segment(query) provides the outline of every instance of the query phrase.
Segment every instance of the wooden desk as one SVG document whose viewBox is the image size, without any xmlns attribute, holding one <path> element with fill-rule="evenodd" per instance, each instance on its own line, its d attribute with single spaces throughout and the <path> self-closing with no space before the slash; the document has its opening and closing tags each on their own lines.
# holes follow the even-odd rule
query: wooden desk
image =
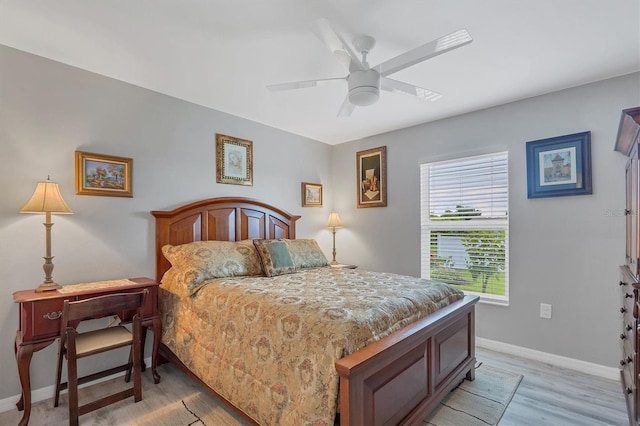
<svg viewBox="0 0 640 426">
<path fill-rule="evenodd" d="M 158 293 L 159 283 L 149 278 L 132 278 L 134 284 L 125 286 L 111 287 L 67 293 L 62 293 L 55 291 L 37 293 L 32 290 L 17 291 L 13 295 L 14 302 L 20 303 L 19 316 L 19 328 L 17 332 L 14 349 L 17 362 L 20 381 L 22 389 L 21 398 L 16 405 L 19 410 L 24 410 L 23 418 L 18 425 L 23 426 L 28 424 L 31 408 L 30 364 L 33 353 L 47 347 L 60 336 L 60 319 L 64 300 L 80 300 L 113 293 L 138 291 L 146 288 L 149 292 L 143 311 L 144 317 L 143 324 L 143 348 L 147 329 L 152 327 L 154 333 L 151 368 L 155 384 L 159 383 L 160 377 L 156 371 L 157 357 L 161 334 L 161 323 L 158 306 Z M 130 321 L 134 312 L 123 312 L 121 318 L 123 322 Z M 52 378 L 56 369 L 52 368 Z"/>
</svg>

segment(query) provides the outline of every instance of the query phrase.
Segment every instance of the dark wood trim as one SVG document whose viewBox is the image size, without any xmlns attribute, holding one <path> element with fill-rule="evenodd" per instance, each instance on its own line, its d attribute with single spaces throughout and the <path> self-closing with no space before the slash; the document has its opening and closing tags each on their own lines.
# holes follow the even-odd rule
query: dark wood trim
<svg viewBox="0 0 640 426">
<path fill-rule="evenodd" d="M 377 424 L 409 424 L 420 423 L 428 413 L 434 409 L 445 396 L 467 376 L 472 380 L 475 363 L 474 308 L 479 299 L 476 295 L 466 297 L 336 362 L 336 368 L 340 376 L 341 425 Z M 381 398 L 395 395 L 398 400 L 393 408 L 386 406 L 384 412 L 376 412 L 375 408 Z M 413 386 L 415 390 L 406 401 L 402 400 L 402 391 Z M 415 400 L 414 396 L 421 392 L 422 396 Z M 383 383 L 378 383 L 380 377 L 384 378 Z M 437 377 L 444 372 L 443 377 Z"/>
<path fill-rule="evenodd" d="M 222 197 L 203 200 L 188 204 L 169 211 L 150 211 L 156 219 L 156 277 L 159 282 L 163 275 L 171 266 L 162 253 L 161 248 L 168 244 L 175 245 L 195 241 L 219 240 L 230 241 L 236 241 L 253 238 L 262 238 L 266 239 L 283 238 L 295 239 L 295 223 L 301 216 L 291 214 L 283 210 L 254 199 L 239 197 Z"/>
<path fill-rule="evenodd" d="M 615 150 L 625 155 L 629 155 L 634 143 L 637 141 L 640 133 L 640 107 L 626 109 L 622 111 L 615 146 Z"/>
</svg>

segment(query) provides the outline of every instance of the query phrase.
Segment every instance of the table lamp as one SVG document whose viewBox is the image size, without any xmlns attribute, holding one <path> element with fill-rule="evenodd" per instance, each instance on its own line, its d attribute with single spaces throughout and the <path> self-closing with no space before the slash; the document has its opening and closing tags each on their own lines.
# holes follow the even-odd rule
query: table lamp
<svg viewBox="0 0 640 426">
<path fill-rule="evenodd" d="M 332 228 L 333 238 L 333 249 L 332 251 L 333 259 L 331 263 L 333 265 L 339 264 L 336 260 L 336 253 L 335 240 L 336 228 L 340 228 L 344 226 L 342 222 L 338 213 L 333 210 L 330 214 L 326 227 Z"/>
<path fill-rule="evenodd" d="M 52 273 L 54 266 L 52 262 L 53 256 L 51 256 L 51 229 L 53 225 L 51 222 L 51 214 L 71 214 L 73 213 L 62 197 L 57 183 L 50 181 L 48 176 L 47 181 L 39 182 L 30 200 L 20 209 L 20 213 L 26 213 L 45 214 L 45 221 L 44 225 L 46 230 L 46 251 L 45 262 L 43 266 L 45 274 L 45 279 L 43 283 L 34 290 L 37 292 L 51 291 L 62 287 L 55 283 L 52 278 Z"/>
</svg>

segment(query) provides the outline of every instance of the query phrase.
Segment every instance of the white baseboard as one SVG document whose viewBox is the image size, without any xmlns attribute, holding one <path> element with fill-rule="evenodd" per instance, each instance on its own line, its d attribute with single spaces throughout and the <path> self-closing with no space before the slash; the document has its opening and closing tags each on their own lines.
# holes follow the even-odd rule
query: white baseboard
<svg viewBox="0 0 640 426">
<path fill-rule="evenodd" d="M 476 337 L 476 346 L 541 362 L 568 369 L 608 379 L 620 381 L 620 372 L 617 368 L 609 367 L 597 364 L 548 353 L 527 348 L 487 339 Z"/>
<path fill-rule="evenodd" d="M 38 389 L 32 390 L 31 395 L 32 404 L 48 399 L 53 398 L 55 390 L 55 384 Z M 17 395 L 2 399 L 0 399 L 0 413 L 16 409 L 16 404 L 19 400 L 21 395 Z M 79 388 L 83 388 L 89 386 L 103 382 L 117 377 L 124 376 L 125 372 L 118 372 L 118 373 L 89 382 L 79 386 Z M 151 364 L 151 357 L 144 359 L 145 365 L 150 366 Z M 65 389 L 62 393 L 66 393 Z"/>
</svg>

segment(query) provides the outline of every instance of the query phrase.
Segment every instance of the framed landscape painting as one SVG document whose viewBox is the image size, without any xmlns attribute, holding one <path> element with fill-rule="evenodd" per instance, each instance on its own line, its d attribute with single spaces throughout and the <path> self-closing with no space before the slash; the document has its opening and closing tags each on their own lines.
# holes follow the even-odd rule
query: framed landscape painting
<svg viewBox="0 0 640 426">
<path fill-rule="evenodd" d="M 590 141 L 591 131 L 583 132 L 546 139 L 526 142 L 528 198 L 536 198 L 592 194 L 591 157 Z"/>
<path fill-rule="evenodd" d="M 76 151 L 75 154 L 75 167 L 76 189 L 78 195 L 116 196 L 117 197 L 132 197 L 132 166 L 133 160 L 130 158 Z"/>
<path fill-rule="evenodd" d="M 387 203 L 386 172 L 386 146 L 380 147 L 358 152 L 356 154 L 357 182 L 357 208 L 378 207 L 385 207 Z"/>
</svg>

